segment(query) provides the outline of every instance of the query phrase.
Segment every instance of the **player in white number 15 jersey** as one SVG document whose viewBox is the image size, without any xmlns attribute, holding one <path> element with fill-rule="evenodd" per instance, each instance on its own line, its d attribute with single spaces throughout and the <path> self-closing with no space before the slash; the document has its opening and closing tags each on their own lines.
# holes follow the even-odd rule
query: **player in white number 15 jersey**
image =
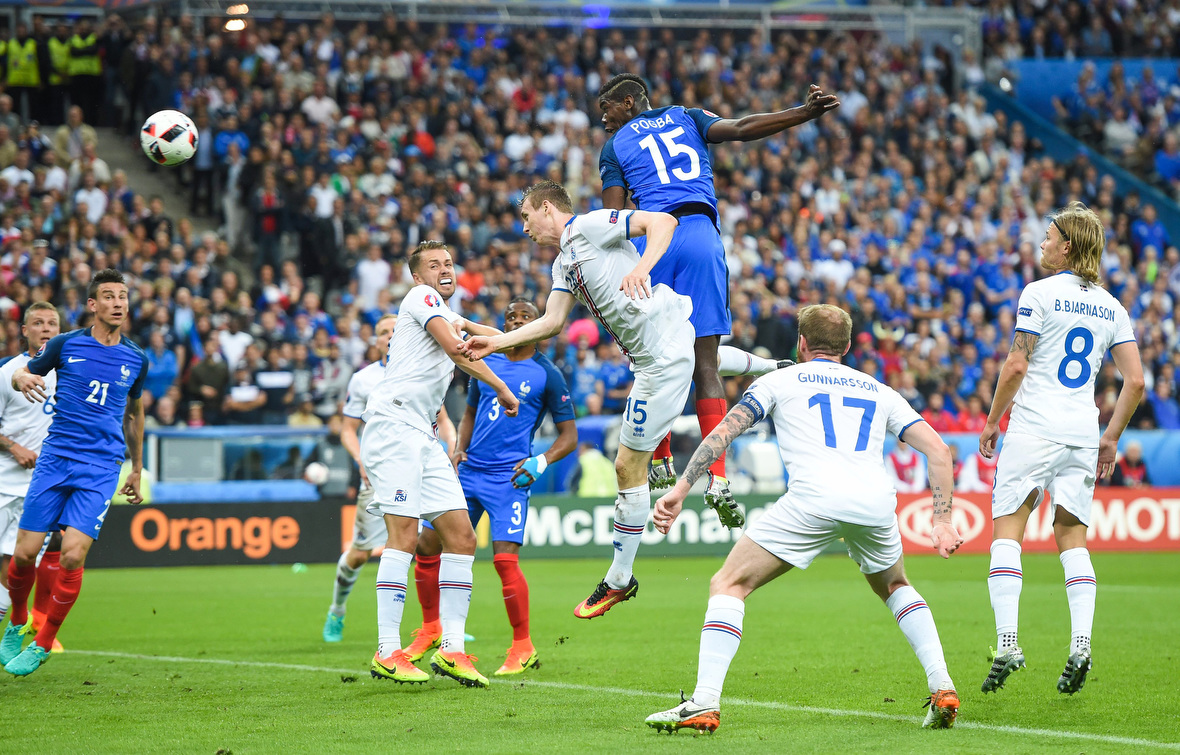
<svg viewBox="0 0 1180 755">
<path fill-rule="evenodd" d="M 891 611 L 926 672 L 930 695 L 924 727 L 950 728 L 960 707 L 930 609 L 905 576 L 896 511 L 896 493 L 884 464 L 883 443 L 888 431 L 927 456 L 933 504 L 932 545 L 945 559 L 963 543 L 951 522 L 953 476 L 950 451 L 940 437 L 895 390 L 840 362 L 850 345 L 852 321 L 845 311 L 830 305 L 810 305 L 798 311 L 800 364 L 756 379 L 742 398 L 698 448 L 676 485 L 656 503 L 655 528 L 666 534 L 680 512 L 690 487 L 741 433 L 766 417 L 772 415 L 782 460 L 790 475 L 790 490 L 745 531 L 710 584 L 710 596 L 701 635 L 697 683 L 692 696 L 674 708 L 648 716 L 647 725 L 669 733 L 685 727 L 713 732 L 720 724 L 720 696 L 724 679 L 740 644 L 746 599 L 758 588 L 795 567 L 805 569 L 829 545 L 841 538 L 871 587 Z"/>
<path fill-rule="evenodd" d="M 1099 267 L 1106 236 L 1099 216 L 1077 201 L 1052 216 L 1042 245 L 1041 267 L 1055 274 L 1028 285 L 1020 296 L 1013 345 L 1000 373 L 987 423 L 980 439 L 980 454 L 993 458 L 1002 417 L 1012 403 L 1012 415 L 998 463 L 992 500 L 993 538 L 988 584 L 996 622 L 998 650 L 981 690 L 986 693 L 1000 688 L 1012 672 L 1024 666 L 1024 656 L 1017 642 L 1018 606 L 1022 583 L 1021 543 L 1029 516 L 1049 492 L 1054 532 L 1063 568 L 1072 626 L 1070 655 L 1056 688 L 1070 695 L 1081 689 L 1091 666 L 1090 643 L 1097 582 L 1086 544 L 1095 479 L 1112 473 L 1119 439 L 1144 391 L 1144 379 L 1137 345 L 1127 311 L 1099 283 Z M 1125 381 L 1106 431 L 1099 437 L 1094 382 L 1108 348 Z"/>
</svg>

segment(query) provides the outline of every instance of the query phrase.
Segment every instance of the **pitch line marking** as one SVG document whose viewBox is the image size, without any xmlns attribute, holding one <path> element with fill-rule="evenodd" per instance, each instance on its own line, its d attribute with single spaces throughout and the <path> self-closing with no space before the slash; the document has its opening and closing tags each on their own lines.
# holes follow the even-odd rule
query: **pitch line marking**
<svg viewBox="0 0 1180 755">
<path fill-rule="evenodd" d="M 968 721 L 958 721 L 955 728 L 1028 736 L 1028 735 L 1067 740 L 1081 740 L 1102 743 L 1180 751 L 1180 743 L 1162 742 L 1137 738 L 1079 732 L 997 725 Z M 209 658 L 196 658 L 139 654 L 111 651 L 76 650 L 68 649 L 64 655 L 86 655 L 151 661 L 278 669 L 283 670 L 328 673 L 355 674 L 365 671 L 357 668 L 336 668 L 297 664 Z M 920 716 L 893 715 L 880 712 L 825 708 L 776 702 L 726 697 L 725 704 L 792 712 L 915 723 L 922 721 Z M 668 693 L 525 679 L 521 681 L 525 686 L 649 698 L 671 698 Z"/>
</svg>

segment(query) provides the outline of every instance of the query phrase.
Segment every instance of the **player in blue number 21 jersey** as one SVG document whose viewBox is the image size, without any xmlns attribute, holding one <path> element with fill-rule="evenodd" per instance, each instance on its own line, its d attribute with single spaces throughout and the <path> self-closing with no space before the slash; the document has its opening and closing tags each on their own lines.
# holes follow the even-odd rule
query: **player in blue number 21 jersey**
<svg viewBox="0 0 1180 755">
<path fill-rule="evenodd" d="M 690 297 L 693 307 L 690 321 L 696 331 L 694 381 L 696 392 L 696 413 L 703 438 L 726 416 L 727 408 L 721 374 L 763 374 L 784 365 L 720 345 L 720 337 L 731 332 L 728 293 L 728 273 L 721 236 L 708 144 L 762 139 L 817 118 L 840 106 L 838 99 L 812 84 L 804 105 L 779 112 L 754 114 L 737 119 L 725 119 L 706 110 L 675 105 L 653 109 L 644 80 L 632 74 L 619 74 L 602 86 L 598 100 L 605 128 L 612 136 L 599 154 L 603 205 L 609 209 L 623 209 L 629 194 L 637 209 L 673 214 L 680 222 L 667 253 L 651 271 L 652 284 L 667 284 L 674 292 Z M 677 481 L 668 439 L 654 451 L 649 482 L 653 490 L 671 486 Z M 711 466 L 705 498 L 708 505 L 732 508 L 733 498 L 725 478 L 724 457 Z M 643 240 L 636 239 L 637 250 L 643 255 Z"/>
<path fill-rule="evenodd" d="M 148 364 L 146 354 L 120 332 L 128 313 L 128 291 L 122 274 L 113 268 L 97 272 L 89 286 L 87 306 L 94 315 L 94 326 L 53 337 L 27 365 L 14 373 L 11 385 L 30 401 L 45 401 L 43 376 L 54 370 L 56 376 L 55 415 L 30 482 L 8 578 L 12 609 L 11 621 L 0 643 L 0 658 L 10 674 L 29 675 L 48 659 L 55 635 L 79 594 L 87 552 L 98 536 L 117 485 L 123 460 L 129 455 L 132 465 L 123 490 L 131 503 L 140 503 L 144 417 L 141 395 Z M 27 602 L 35 577 L 35 558 L 49 530 L 63 531 L 59 573 L 45 624 L 39 629 L 34 642 L 21 652 L 28 617 Z"/>
<path fill-rule="evenodd" d="M 524 539 L 531 485 L 551 465 L 571 453 L 577 445 L 575 417 L 568 387 L 554 364 L 529 344 L 484 359 L 487 366 L 515 392 L 521 404 L 517 417 L 505 417 L 494 393 L 474 379 L 469 385 L 467 407 L 459 426 L 457 445 L 452 455 L 467 502 L 473 527 L 486 510 L 490 519 L 494 566 L 501 579 L 506 608 L 513 631 L 513 643 L 497 676 L 515 675 L 539 664 L 538 654 L 530 638 L 528 584 L 519 567 L 519 551 Z M 416 559 L 415 578 L 423 611 L 423 626 L 415 632 L 415 641 L 404 651 L 411 660 L 423 655 L 440 640 L 441 628 L 438 621 L 438 574 L 441 543 L 433 530 L 425 526 L 420 535 Z M 504 331 L 509 333 L 539 318 L 540 313 L 534 302 L 518 296 L 506 307 Z M 532 439 L 547 411 L 560 433 L 547 452 L 532 456 Z"/>
</svg>

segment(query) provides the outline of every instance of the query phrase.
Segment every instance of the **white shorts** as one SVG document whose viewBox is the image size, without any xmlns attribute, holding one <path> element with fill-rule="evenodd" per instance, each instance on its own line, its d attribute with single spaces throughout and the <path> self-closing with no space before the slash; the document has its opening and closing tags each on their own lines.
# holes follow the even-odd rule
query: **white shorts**
<svg viewBox="0 0 1180 755">
<path fill-rule="evenodd" d="M 466 510 L 467 504 L 456 474 L 441 443 L 433 436 L 398 420 L 377 416 L 367 423 L 361 441 L 361 459 L 374 491 L 373 500 L 368 506 L 369 511 L 379 517 L 385 514 L 431 520 L 449 510 Z"/>
<path fill-rule="evenodd" d="M 677 332 L 675 339 L 666 343 L 664 355 L 643 366 L 636 365 L 634 383 L 629 395 L 620 431 L 620 443 L 634 451 L 653 452 L 662 439 L 670 432 L 674 422 L 683 412 L 691 386 L 695 361 L 694 352 L 695 332 L 690 324 L 685 323 L 684 329 Z"/>
<path fill-rule="evenodd" d="M 369 511 L 368 507 L 373 500 L 374 492 L 372 486 L 362 488 L 357 497 L 352 540 L 350 547 L 360 550 L 369 551 L 384 545 L 388 539 L 387 529 L 383 517 Z"/>
<path fill-rule="evenodd" d="M 800 510 L 790 501 L 788 492 L 774 504 L 745 531 L 745 535 L 777 558 L 797 568 L 804 569 L 834 541 L 843 537 L 850 557 L 858 563 L 863 574 L 874 574 L 890 568 L 902 558 L 902 544 L 896 518 L 888 525 L 881 526 L 850 524 L 822 517 Z"/>
<path fill-rule="evenodd" d="M 1098 448 L 1085 448 L 1065 445 L 1024 433 L 1007 433 L 1004 438 L 997 465 L 992 498 L 992 519 L 1015 513 L 1028 496 L 1035 491 L 1034 510 L 1043 501 L 1046 488 L 1050 494 L 1051 516 L 1055 515 L 1055 510 L 1059 505 L 1089 527 L 1097 468 Z"/>
<path fill-rule="evenodd" d="M 25 499 L 23 496 L 0 495 L 0 554 L 12 556 L 14 552 L 17 539 L 17 533 Z"/>
</svg>

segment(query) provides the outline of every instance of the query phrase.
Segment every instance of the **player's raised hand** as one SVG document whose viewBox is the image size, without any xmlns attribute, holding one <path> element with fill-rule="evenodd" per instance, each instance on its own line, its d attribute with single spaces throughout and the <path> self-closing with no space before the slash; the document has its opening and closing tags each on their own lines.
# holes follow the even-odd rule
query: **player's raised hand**
<svg viewBox="0 0 1180 755">
<path fill-rule="evenodd" d="M 460 350 L 470 361 L 478 361 L 490 355 L 496 351 L 490 337 L 486 336 L 472 336 L 459 346 Z"/>
<path fill-rule="evenodd" d="M 506 416 L 513 417 L 517 416 L 519 405 L 519 401 L 513 392 L 505 386 L 505 389 L 497 391 L 497 400 L 503 409 Z"/>
<path fill-rule="evenodd" d="M 998 424 L 988 422 L 981 434 L 979 442 L 979 451 L 982 456 L 987 459 L 993 458 L 995 454 L 995 450 L 998 440 L 1000 432 Z"/>
<path fill-rule="evenodd" d="M 41 376 L 25 371 L 14 376 L 12 382 L 13 388 L 23 394 L 30 403 L 46 401 L 48 397 L 45 388 L 45 382 Z"/>
<path fill-rule="evenodd" d="M 809 89 L 804 105 L 805 110 L 813 119 L 817 118 L 830 111 L 840 107 L 840 103 L 836 94 L 825 94 L 818 85 L 812 84 Z"/>
<path fill-rule="evenodd" d="M 1097 471 L 1099 478 L 1109 478 L 1113 473 L 1117 457 L 1117 440 L 1109 439 L 1105 435 L 1100 438 Z"/>
<path fill-rule="evenodd" d="M 676 519 L 681 511 L 683 502 L 689 491 L 689 486 L 680 481 L 657 501 L 653 517 L 655 528 L 663 534 L 667 534 Z"/>
<path fill-rule="evenodd" d="M 932 529 L 931 538 L 932 546 L 942 558 L 947 558 L 961 546 L 964 541 L 954 526 L 948 523 L 935 523 Z"/>
<path fill-rule="evenodd" d="M 141 471 L 131 469 L 120 492 L 125 496 L 130 504 L 137 505 L 143 503 L 144 500 L 140 490 L 141 484 Z"/>
<path fill-rule="evenodd" d="M 633 299 L 646 298 L 651 298 L 651 291 L 648 284 L 648 275 L 638 273 L 638 267 L 623 278 L 620 288 L 627 296 Z"/>
</svg>

